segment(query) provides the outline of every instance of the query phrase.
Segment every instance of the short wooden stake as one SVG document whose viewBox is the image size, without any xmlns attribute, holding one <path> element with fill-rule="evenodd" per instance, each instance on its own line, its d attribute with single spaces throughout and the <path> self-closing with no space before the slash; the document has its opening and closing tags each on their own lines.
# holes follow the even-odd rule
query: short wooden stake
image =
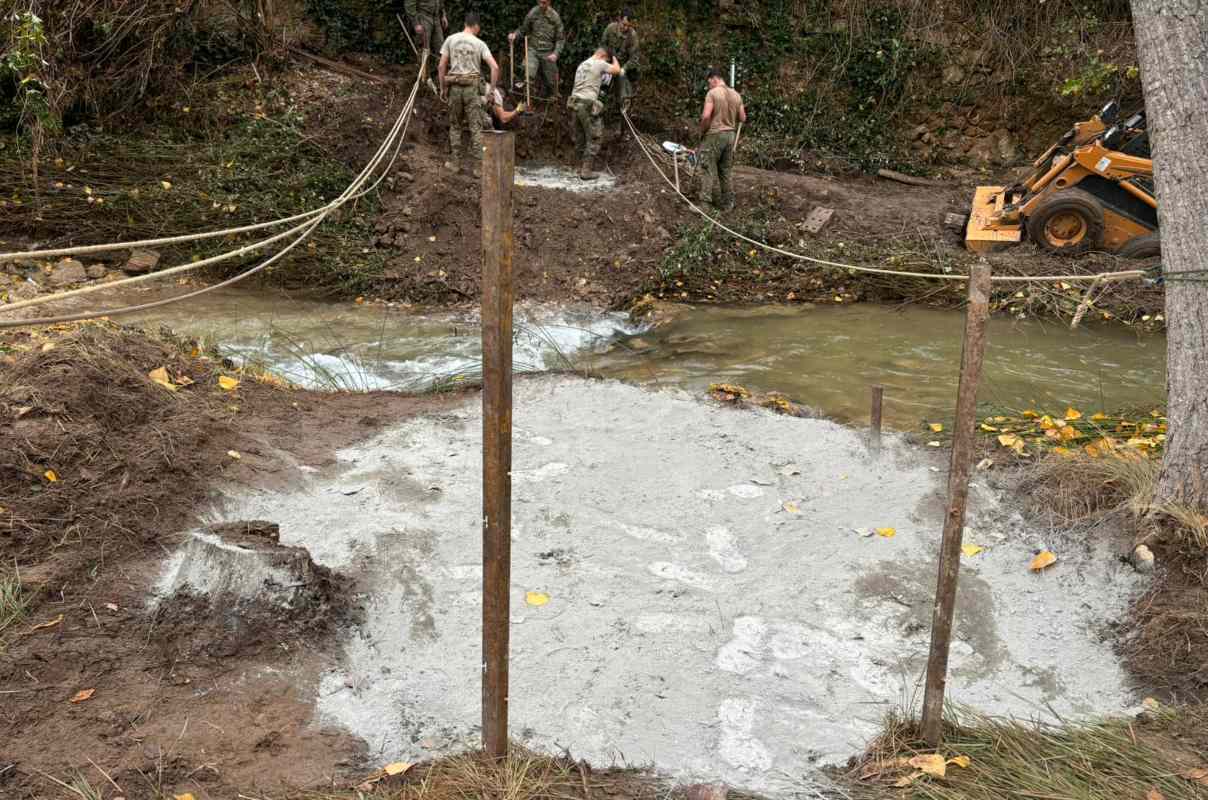
<svg viewBox="0 0 1208 800">
<path fill-rule="evenodd" d="M 481 195 L 483 266 L 482 289 L 483 396 L 483 626 L 482 725 L 484 749 L 489 756 L 500 760 L 507 755 L 509 660 L 512 416 L 513 242 L 512 190 L 514 177 L 514 133 L 485 131 Z"/>
<path fill-rule="evenodd" d="M 954 614 L 969 482 L 975 450 L 976 396 L 984 357 L 986 324 L 988 319 L 991 278 L 989 265 L 982 263 L 973 266 L 970 275 L 965 329 L 948 480 L 948 498 L 941 546 L 922 714 L 922 737 L 929 747 L 938 747 L 941 740 L 948 661 Z"/>
<path fill-rule="evenodd" d="M 872 385 L 871 390 L 870 424 L 869 445 L 871 450 L 878 452 L 881 446 L 882 410 L 884 388 L 880 385 Z"/>
</svg>

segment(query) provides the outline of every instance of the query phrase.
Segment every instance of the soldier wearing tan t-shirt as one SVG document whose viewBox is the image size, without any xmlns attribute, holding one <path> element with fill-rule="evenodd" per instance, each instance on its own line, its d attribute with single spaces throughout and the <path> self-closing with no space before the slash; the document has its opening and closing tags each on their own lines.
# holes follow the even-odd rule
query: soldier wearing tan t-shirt
<svg viewBox="0 0 1208 800">
<path fill-rule="evenodd" d="M 746 113 L 741 94 L 727 86 L 720 72 L 711 69 L 707 77 L 709 89 L 705 100 L 700 129 L 703 140 L 698 150 L 702 172 L 699 201 L 702 205 L 709 202 L 724 210 L 732 209 L 735 203 L 731 183 L 731 172 L 736 129 L 739 123 L 746 121 Z M 720 201 L 714 197 L 714 190 L 720 187 Z"/>
<path fill-rule="evenodd" d="M 486 64 L 490 70 L 490 88 L 494 88 L 499 78 L 499 67 L 486 44 L 479 39 L 480 21 L 478 13 L 471 12 L 466 14 L 464 30 L 444 40 L 438 70 L 442 93 L 447 92 L 449 108 L 449 129 L 451 158 L 450 167 L 457 168 L 463 126 L 468 129 L 471 146 L 467 155 L 476 175 L 482 155 L 482 116 L 483 112 L 482 65 Z"/>
</svg>

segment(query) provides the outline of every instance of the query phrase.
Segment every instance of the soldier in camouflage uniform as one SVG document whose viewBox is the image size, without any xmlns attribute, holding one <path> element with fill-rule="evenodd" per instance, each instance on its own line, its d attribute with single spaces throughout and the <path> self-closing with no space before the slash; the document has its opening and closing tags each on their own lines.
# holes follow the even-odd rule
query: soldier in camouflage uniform
<svg viewBox="0 0 1208 800">
<path fill-rule="evenodd" d="M 482 155 L 483 105 L 482 64 L 490 67 L 490 89 L 494 88 L 499 78 L 499 67 L 486 44 L 479 39 L 480 22 L 478 13 L 466 13 L 464 30 L 449 37 L 443 44 L 438 70 L 442 93 L 447 91 L 449 107 L 449 130 L 452 159 L 451 167 L 458 161 L 463 127 L 469 130 L 471 145 L 468 155 L 476 175 Z"/>
<path fill-rule="evenodd" d="M 419 40 L 416 44 L 422 50 L 427 49 L 430 54 L 430 62 L 439 58 L 444 39 L 444 31 L 449 26 L 444 8 L 444 0 L 405 0 L 405 12 Z"/>
<path fill-rule="evenodd" d="M 623 71 L 615 80 L 617 87 L 616 91 L 621 101 L 622 110 L 627 111 L 634 92 L 634 84 L 638 78 L 639 58 L 639 44 L 632 11 L 626 7 L 622 12 L 618 19 L 606 27 L 601 40 L 601 46 L 610 49 L 615 53 Z"/>
<path fill-rule="evenodd" d="M 600 46 L 590 57 L 580 64 L 576 71 L 573 91 L 567 103 L 573 114 L 573 126 L 577 150 L 582 160 L 578 176 L 583 180 L 594 179 L 593 160 L 598 153 L 603 132 L 602 112 L 603 106 L 598 97 L 605 75 L 616 76 L 623 72 L 613 52 Z"/>
<path fill-rule="evenodd" d="M 528 51 L 527 72 L 530 81 L 539 81 L 547 97 L 559 97 L 559 85 L 557 63 L 565 44 L 565 33 L 561 17 L 551 6 L 551 0 L 538 0 L 538 5 L 532 8 L 519 28 L 508 36 L 510 42 L 523 41 L 524 37 L 528 37 Z"/>
</svg>

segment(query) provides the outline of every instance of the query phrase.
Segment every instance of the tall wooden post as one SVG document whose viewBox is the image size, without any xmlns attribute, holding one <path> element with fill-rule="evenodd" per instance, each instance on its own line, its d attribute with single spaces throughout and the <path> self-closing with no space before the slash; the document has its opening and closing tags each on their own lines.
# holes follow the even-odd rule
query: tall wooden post
<svg viewBox="0 0 1208 800">
<path fill-rule="evenodd" d="M 929 746 L 937 747 L 941 739 L 948 661 L 959 573 L 962 540 L 968 494 L 968 486 L 974 458 L 976 417 L 976 397 L 983 361 L 991 282 L 990 267 L 983 262 L 973 267 L 970 275 L 965 329 L 949 471 L 947 508 L 944 524 L 933 613 L 931 643 L 927 667 L 922 719 L 922 736 Z"/>
<path fill-rule="evenodd" d="M 870 411 L 870 423 L 869 446 L 872 451 L 880 451 L 881 442 L 883 395 L 884 390 L 882 385 L 872 385 L 870 395 L 871 402 Z"/>
<path fill-rule="evenodd" d="M 481 195 L 483 263 L 482 290 L 483 400 L 483 641 L 482 723 L 484 751 L 493 758 L 502 759 L 507 755 L 510 581 L 512 402 L 513 255 L 513 224 L 512 195 L 514 164 L 514 134 L 510 132 L 483 132 L 484 147 Z"/>
</svg>

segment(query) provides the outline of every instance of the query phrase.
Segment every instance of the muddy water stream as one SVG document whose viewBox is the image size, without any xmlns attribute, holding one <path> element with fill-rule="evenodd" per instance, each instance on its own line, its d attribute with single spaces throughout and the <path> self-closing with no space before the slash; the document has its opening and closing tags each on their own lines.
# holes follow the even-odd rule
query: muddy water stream
<svg viewBox="0 0 1208 800">
<path fill-rule="evenodd" d="M 922 419 L 943 420 L 950 415 L 955 394 L 963 315 L 928 309 L 860 305 L 841 308 L 764 307 L 745 309 L 706 307 L 686 308 L 675 321 L 650 332 L 631 325 L 624 315 L 570 307 L 518 306 L 515 360 L 518 371 L 542 371 L 575 366 L 640 384 L 703 391 L 712 382 L 738 383 L 757 391 L 776 390 L 839 420 L 865 420 L 869 384 L 886 386 L 886 424 L 914 429 Z M 262 362 L 300 384 L 329 388 L 365 389 L 382 388 L 420 389 L 435 383 L 473 378 L 479 371 L 479 328 L 473 315 L 303 300 L 267 292 L 212 293 L 187 306 L 143 317 L 143 323 L 167 323 L 178 331 L 212 341 L 231 355 Z M 996 319 L 991 322 L 981 400 L 1002 408 L 1110 409 L 1159 403 L 1164 396 L 1165 338 L 1116 329 L 1084 328 L 1073 332 L 1058 323 Z"/>
</svg>

